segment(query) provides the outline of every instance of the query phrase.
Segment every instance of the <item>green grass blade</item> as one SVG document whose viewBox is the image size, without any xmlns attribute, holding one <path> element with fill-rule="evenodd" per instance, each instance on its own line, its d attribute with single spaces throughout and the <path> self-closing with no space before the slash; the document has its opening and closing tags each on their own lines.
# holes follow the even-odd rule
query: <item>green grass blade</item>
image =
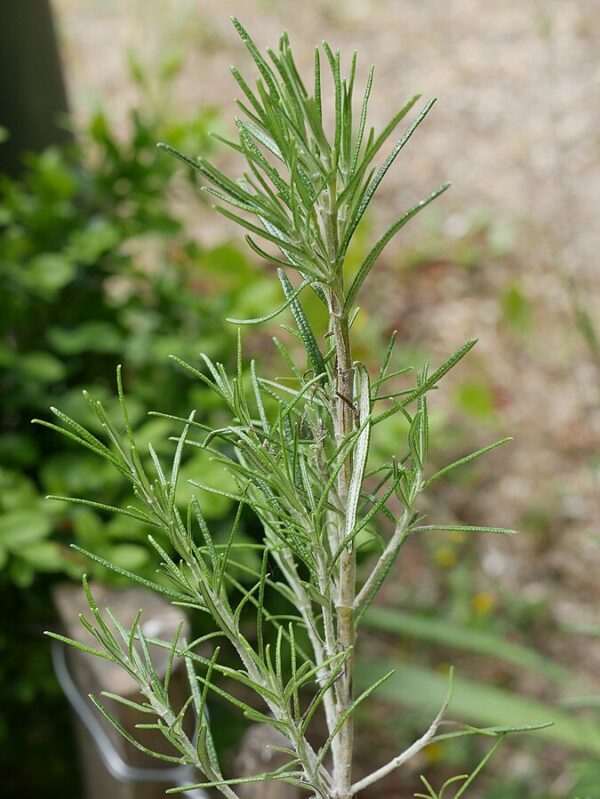
<svg viewBox="0 0 600 799">
<path fill-rule="evenodd" d="M 429 642 L 473 653 L 484 655 L 542 675 L 553 682 L 564 685 L 572 681 L 572 676 L 568 671 L 534 650 L 508 640 L 500 634 L 454 624 L 446 619 L 415 613 L 409 613 L 390 608 L 369 608 L 362 618 L 363 624 L 371 629 Z"/>
</svg>

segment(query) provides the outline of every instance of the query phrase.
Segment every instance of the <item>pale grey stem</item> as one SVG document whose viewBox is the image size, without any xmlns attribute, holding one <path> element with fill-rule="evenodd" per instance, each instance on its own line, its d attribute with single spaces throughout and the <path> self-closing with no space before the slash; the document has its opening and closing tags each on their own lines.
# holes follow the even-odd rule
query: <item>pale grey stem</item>
<svg viewBox="0 0 600 799">
<path fill-rule="evenodd" d="M 431 743 L 445 715 L 451 696 L 449 692 L 440 710 L 425 733 L 410 746 L 386 764 L 352 786 L 351 795 L 354 795 L 364 789 L 386 776 L 394 770 L 404 764 Z"/>
<path fill-rule="evenodd" d="M 206 764 L 201 762 L 196 748 L 182 729 L 176 731 L 177 739 L 184 750 L 190 763 L 210 780 L 215 782 L 223 778 L 214 769 Z M 143 693 L 159 717 L 172 729 L 176 723 L 176 716 L 170 707 L 160 702 L 160 701 L 151 690 Z M 218 790 L 228 799 L 239 799 L 238 794 L 233 791 L 229 785 L 218 785 Z"/>
<path fill-rule="evenodd" d="M 286 577 L 288 583 L 292 589 L 296 598 L 297 607 L 303 619 L 315 658 L 316 665 L 321 665 L 328 658 L 336 654 L 331 642 L 327 643 L 327 623 L 325 629 L 326 642 L 324 646 L 318 633 L 312 609 L 312 605 L 308 594 L 301 584 L 293 558 L 289 556 L 286 549 L 285 554 L 280 552 L 275 554 L 275 558 Z M 334 701 L 331 691 L 327 691 L 324 697 L 324 705 L 327 724 L 330 733 L 334 728 L 336 721 Z M 317 679 L 320 685 L 325 684 L 330 674 L 328 667 L 324 667 L 317 673 Z"/>
<path fill-rule="evenodd" d="M 408 504 L 396 526 L 392 536 L 372 571 L 355 598 L 353 608 L 359 618 L 372 601 L 404 542 L 408 534 L 416 500 L 421 489 L 422 481 L 422 476 L 419 474 L 412 488 Z"/>
<path fill-rule="evenodd" d="M 338 717 L 346 713 L 353 700 L 353 685 L 355 628 L 353 607 L 356 581 L 356 559 L 354 547 L 351 543 L 344 548 L 338 562 L 338 589 L 336 609 L 337 625 L 337 640 L 341 651 L 349 652 L 340 679 L 336 688 Z M 336 351 L 336 396 L 334 406 L 335 430 L 338 447 L 350 436 L 354 430 L 353 399 L 354 383 L 348 321 L 341 311 L 339 298 L 332 292 L 330 300 L 333 333 Z M 335 799 L 348 799 L 351 795 L 351 778 L 353 754 L 353 718 L 349 713 L 339 732 L 334 768 Z M 352 471 L 352 458 L 349 454 L 338 475 L 337 492 L 340 504 L 339 531 L 338 542 L 342 543 L 345 533 L 345 517 Z"/>
<path fill-rule="evenodd" d="M 344 698 L 340 696 L 337 679 L 326 693 L 324 699 L 327 725 L 329 734 L 332 735 L 337 725 L 339 703 Z M 328 657 L 332 657 L 336 651 L 336 644 L 334 618 L 331 608 L 328 604 L 322 608 L 323 629 L 325 640 L 325 649 Z M 328 596 L 327 583 L 327 574 L 321 559 L 318 559 L 317 564 L 320 589 L 324 596 Z M 340 756 L 339 749 L 339 740 L 337 736 L 332 739 L 331 748 L 332 758 L 334 763 L 338 762 Z"/>
<path fill-rule="evenodd" d="M 328 186 L 327 205 L 319 209 L 322 229 L 332 269 L 332 281 L 328 287 L 327 296 L 330 324 L 335 350 L 335 384 L 336 396 L 331 398 L 331 408 L 337 447 L 341 446 L 354 431 L 353 401 L 354 377 L 348 318 L 344 311 L 343 265 L 339 261 L 339 224 L 337 198 L 337 182 L 334 170 Z M 353 545 L 349 545 L 344 550 L 337 563 L 336 622 L 336 643 L 339 651 L 348 653 L 341 676 L 336 682 L 335 689 L 337 719 L 349 709 L 353 699 L 353 685 L 355 628 L 353 607 L 356 581 L 356 558 Z M 353 716 L 350 713 L 338 732 L 335 750 L 332 749 L 334 790 L 333 799 L 348 799 L 351 795 L 351 777 L 353 753 Z M 337 547 L 345 536 L 345 514 L 352 471 L 352 457 L 349 453 L 338 475 L 337 482 L 337 498 L 339 505 Z"/>
<path fill-rule="evenodd" d="M 249 677 L 255 682 L 268 690 L 273 691 L 274 686 L 269 684 L 244 645 L 244 638 L 237 632 L 235 621 L 230 610 L 213 591 L 209 588 L 212 603 L 217 613 L 215 620 L 236 651 Z M 325 767 L 318 763 L 317 755 L 312 747 L 304 737 L 299 734 L 290 739 L 300 758 L 304 769 L 309 778 L 321 788 L 330 781 L 330 776 Z M 289 724 L 291 729 L 296 729 L 293 719 L 291 719 L 287 708 L 274 702 L 267 697 L 263 698 L 274 718 Z M 201 583 L 205 582 L 203 576 L 192 558 L 190 564 L 195 577 Z"/>
</svg>

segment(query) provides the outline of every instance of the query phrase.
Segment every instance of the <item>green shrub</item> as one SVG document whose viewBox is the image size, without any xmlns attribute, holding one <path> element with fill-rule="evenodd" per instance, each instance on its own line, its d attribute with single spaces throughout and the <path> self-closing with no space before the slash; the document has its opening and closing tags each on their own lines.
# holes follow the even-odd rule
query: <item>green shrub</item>
<svg viewBox="0 0 600 799">
<path fill-rule="evenodd" d="M 215 115 L 207 110 L 188 122 L 173 124 L 137 111 L 131 115 L 129 136 L 119 137 L 99 111 L 67 151 L 52 150 L 28 157 L 18 181 L 0 175 L 0 395 L 0 597 L 6 620 L 0 635 L 0 682 L 12 688 L 0 710 L 0 794 L 55 796 L 57 783 L 66 791 L 72 778 L 68 737 L 59 740 L 51 731 L 55 722 L 68 729 L 67 711 L 52 674 L 48 648 L 38 645 L 42 629 L 52 622 L 51 585 L 57 579 L 80 576 L 84 561 L 68 544 L 90 547 L 123 566 L 149 572 L 152 566 L 140 525 L 111 522 L 100 510 L 43 501 L 47 493 L 71 494 L 89 490 L 102 503 L 128 502 L 127 494 L 110 470 L 99 468 L 91 454 L 29 424 L 59 398 L 63 409 L 84 410 L 83 386 L 106 398 L 113 390 L 115 361 L 123 359 L 135 390 L 131 396 L 131 418 L 143 440 L 169 430 L 169 422 L 147 419 L 145 410 L 158 404 L 177 415 L 193 405 L 207 418 L 215 412 L 210 391 L 196 387 L 165 359 L 168 352 L 191 358 L 201 348 L 218 358 L 225 357 L 233 342 L 220 323 L 223 305 L 238 307 L 241 314 L 254 310 L 257 290 L 254 268 L 233 245 L 203 248 L 175 217 L 166 200 L 174 180 L 180 193 L 196 178 L 156 152 L 155 141 L 166 136 L 202 153 L 211 147 L 205 128 Z M 207 509 L 214 519 L 229 513 L 228 500 L 216 498 Z M 110 574 L 99 565 L 94 574 L 106 580 Z M 23 768 L 18 767 L 22 751 L 28 752 Z"/>
<path fill-rule="evenodd" d="M 0 564 L 17 586 L 30 586 L 37 571 L 79 574 L 79 559 L 62 545 L 73 541 L 96 547 L 125 565 L 142 567 L 148 556 L 145 546 L 139 546 L 136 527 L 108 524 L 94 510 L 73 513 L 69 508 L 40 501 L 46 493 L 69 494 L 91 489 L 102 503 L 126 499 L 110 471 L 99 469 L 89 454 L 57 441 L 51 434 L 34 435 L 28 421 L 59 398 L 68 410 L 80 405 L 83 386 L 105 397 L 114 378 L 114 361 L 124 359 L 135 387 L 131 410 L 135 424 L 145 418 L 145 411 L 159 399 L 173 414 L 185 410 L 191 401 L 209 415 L 213 405 L 164 359 L 171 350 L 186 358 L 201 348 L 221 358 L 231 345 L 231 338 L 216 325 L 224 302 L 244 305 L 244 292 L 253 269 L 236 249 L 227 245 L 205 251 L 177 222 L 164 198 L 176 172 L 170 160 L 156 155 L 155 139 L 167 133 L 203 152 L 208 146 L 204 127 L 213 114 L 205 113 L 185 126 L 164 126 L 133 112 L 131 139 L 121 143 L 100 112 L 93 118 L 80 144 L 63 153 L 53 149 L 28 159 L 24 176 L 18 181 L 0 177 L 0 219 L 4 228 L 0 244 L 0 283 L 3 299 L 0 347 L 0 389 L 2 393 L 0 481 Z M 165 428 L 165 421 L 144 422 L 140 431 L 143 438 Z M 220 295 L 211 292 L 210 273 L 221 269 L 229 277 L 219 282 Z M 227 510 L 222 502 L 212 507 L 216 516 Z"/>
</svg>

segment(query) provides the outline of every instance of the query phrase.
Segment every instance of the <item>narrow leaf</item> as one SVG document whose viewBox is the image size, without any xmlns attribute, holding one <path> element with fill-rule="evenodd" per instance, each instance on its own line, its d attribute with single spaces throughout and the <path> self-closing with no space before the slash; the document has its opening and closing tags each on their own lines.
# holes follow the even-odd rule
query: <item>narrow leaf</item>
<svg viewBox="0 0 600 799">
<path fill-rule="evenodd" d="M 342 241 L 340 248 L 340 253 L 343 256 L 347 250 L 349 243 L 371 200 L 382 180 L 398 155 L 410 139 L 417 128 L 428 114 L 436 100 L 431 100 L 422 110 L 417 118 L 398 142 L 388 156 L 369 184 L 367 189 L 356 212 L 351 219 L 347 230 Z"/>
<path fill-rule="evenodd" d="M 480 533 L 488 533 L 508 535 L 516 534 L 516 530 L 504 528 L 483 526 L 461 525 L 450 524 L 448 525 L 422 525 L 409 528 L 411 533 L 429 531 L 435 531 L 444 532 L 448 531 L 453 532 Z"/>
<path fill-rule="evenodd" d="M 362 264 L 354 278 L 346 297 L 344 307 L 344 312 L 348 312 L 355 300 L 361 287 L 382 251 L 389 242 L 401 228 L 424 208 L 442 194 L 450 187 L 451 183 L 444 183 L 442 186 L 433 192 L 426 198 L 422 200 L 406 212 L 399 220 L 394 223 L 375 245 Z"/>
<path fill-rule="evenodd" d="M 292 298 L 290 303 L 293 316 L 307 353 L 308 361 L 316 376 L 326 373 L 326 368 L 321 351 L 318 346 L 316 339 L 305 315 L 301 305 L 297 298 Z M 289 299 L 293 293 L 293 287 L 287 276 L 280 268 L 278 274 L 286 298 Z"/>
<path fill-rule="evenodd" d="M 408 394 L 400 401 L 395 403 L 387 410 L 382 413 L 373 420 L 374 425 L 388 418 L 399 410 L 405 407 L 413 401 L 435 387 L 439 380 L 449 372 L 477 343 L 477 339 L 472 339 L 468 341 L 446 361 L 424 382 Z"/>
</svg>

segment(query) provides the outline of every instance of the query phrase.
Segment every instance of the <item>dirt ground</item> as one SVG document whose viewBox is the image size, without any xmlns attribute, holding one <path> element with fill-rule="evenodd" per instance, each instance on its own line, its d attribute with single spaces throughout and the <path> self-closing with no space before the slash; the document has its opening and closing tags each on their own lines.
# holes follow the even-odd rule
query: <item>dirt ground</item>
<svg viewBox="0 0 600 799">
<path fill-rule="evenodd" d="M 274 44 L 282 27 L 288 29 L 301 64 L 310 69 L 313 44 L 324 38 L 347 53 L 357 48 L 364 67 L 376 63 L 376 82 L 372 104 L 375 122 L 382 124 L 397 105 L 417 91 L 440 100 L 390 177 L 378 205 L 383 222 L 447 179 L 455 183 L 428 221 L 421 221 L 386 255 L 384 288 L 374 289 L 365 313 L 375 308 L 411 347 L 416 345 L 436 363 L 473 335 L 480 339 L 476 352 L 457 378 L 450 378 L 447 399 L 438 406 L 450 425 L 457 412 L 450 406 L 462 380 L 483 381 L 492 388 L 492 419 L 460 421 L 473 448 L 502 435 L 514 434 L 517 440 L 487 461 L 465 499 L 464 488 L 451 487 L 437 497 L 455 516 L 473 522 L 513 526 L 526 532 L 516 541 L 482 543 L 482 581 L 548 604 L 553 625 L 598 621 L 600 602 L 599 470 L 600 466 L 600 365 L 593 360 L 575 324 L 566 284 L 573 280 L 593 320 L 600 317 L 600 272 L 596 258 L 600 247 L 600 103 L 600 3 L 557 0 L 351 0 L 288 2 L 281 0 L 54 0 L 65 55 L 72 106 L 81 117 L 99 102 L 122 125 L 138 91 L 126 74 L 127 50 L 134 50 L 148 70 L 171 54 L 182 55 L 185 64 L 168 100 L 183 116 L 199 105 L 214 104 L 231 117 L 236 87 L 228 71 L 230 63 L 249 66 L 228 15 L 238 15 L 261 45 Z M 568 647 L 548 635 L 545 650 L 578 672 L 593 677 L 600 667 L 600 648 L 576 637 Z M 485 217 L 498 248 L 482 247 L 472 268 L 457 267 L 454 256 L 463 241 L 477 242 L 473 220 Z M 447 243 L 449 256 L 428 255 L 419 269 L 405 269 L 405 253 L 430 234 L 434 219 L 437 239 Z M 501 299 L 515 284 L 531 312 L 527 328 L 518 332 L 506 322 Z M 214 224 L 199 235 L 215 236 Z"/>
</svg>

